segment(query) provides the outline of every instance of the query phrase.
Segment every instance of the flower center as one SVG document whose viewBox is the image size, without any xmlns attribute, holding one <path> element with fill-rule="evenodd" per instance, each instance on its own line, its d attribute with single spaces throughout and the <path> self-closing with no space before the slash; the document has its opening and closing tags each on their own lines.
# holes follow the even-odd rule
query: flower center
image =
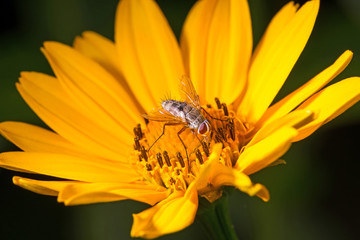
<svg viewBox="0 0 360 240">
<path fill-rule="evenodd" d="M 148 181 L 166 188 L 176 190 L 185 190 L 189 185 L 198 175 L 203 165 L 208 159 L 211 153 L 212 146 L 216 143 L 222 143 L 223 147 L 219 162 L 227 166 L 232 167 L 238 158 L 246 141 L 245 136 L 248 130 L 236 115 L 232 108 L 216 99 L 216 108 L 210 105 L 204 106 L 201 112 L 210 125 L 198 127 L 207 127 L 210 129 L 190 129 L 186 124 L 172 125 L 166 125 L 166 122 L 149 121 L 145 129 L 141 129 L 140 124 L 134 128 L 134 151 L 130 160 L 135 169 Z M 200 135 L 207 130 L 207 135 Z M 209 189 L 209 192 L 213 190 Z"/>
</svg>

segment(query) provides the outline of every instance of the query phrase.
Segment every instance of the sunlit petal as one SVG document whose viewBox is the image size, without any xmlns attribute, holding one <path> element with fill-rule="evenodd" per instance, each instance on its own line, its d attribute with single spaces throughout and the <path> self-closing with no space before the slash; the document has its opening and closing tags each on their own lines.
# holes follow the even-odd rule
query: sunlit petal
<svg viewBox="0 0 360 240">
<path fill-rule="evenodd" d="M 84 55 L 92 59 L 98 63 L 110 73 L 111 73 L 120 84 L 123 89 L 126 90 L 124 94 L 128 94 L 132 101 L 137 107 L 139 112 L 143 113 L 144 111 L 133 93 L 120 70 L 119 57 L 116 47 L 114 43 L 108 39 L 94 32 L 86 31 L 81 36 L 76 38 L 73 45 L 75 49 L 79 51 Z"/>
<path fill-rule="evenodd" d="M 319 7 L 319 0 L 313 0 L 305 3 L 294 15 L 288 14 L 289 16 L 281 19 L 287 23 L 269 25 L 276 28 L 269 38 L 265 35 L 259 50 L 252 60 L 249 72 L 248 88 L 244 97 L 238 109 L 238 113 L 246 118 L 249 123 L 256 123 L 264 113 L 273 100 L 276 95 L 288 76 L 305 46 L 313 28 Z M 279 24 L 282 30 L 279 32 Z M 288 5 L 284 8 L 289 9 Z M 274 30 L 268 30 L 271 32 Z"/>
<path fill-rule="evenodd" d="M 138 174 L 124 164 L 117 162 L 108 161 L 100 159 L 92 158 L 85 159 L 78 157 L 62 154 L 28 152 L 5 152 L 0 154 L 0 166 L 7 169 L 31 171 L 40 174 L 47 175 L 61 178 L 81 181 L 96 182 L 130 182 L 138 179 L 139 178 Z"/>
<path fill-rule="evenodd" d="M 76 145 L 79 145 L 90 153 L 112 159 L 123 161 L 128 144 L 123 136 L 115 135 L 111 132 L 107 132 L 102 126 L 93 122 L 93 117 L 89 118 L 80 113 L 77 108 L 74 108 L 74 104 L 70 101 L 69 96 L 63 91 L 59 82 L 54 78 L 44 74 L 36 73 L 30 73 L 26 72 L 21 74 L 20 83 L 17 87 L 22 97 L 40 118 L 51 128 L 69 141 Z"/>
<path fill-rule="evenodd" d="M 26 123 L 16 122 L 2 122 L 0 125 L 0 133 L 20 148 L 25 151 L 59 153 L 74 155 L 82 155 L 86 154 L 86 151 L 80 150 L 79 146 L 72 144 L 57 134 L 51 131 L 32 125 Z"/>
<path fill-rule="evenodd" d="M 190 76 L 201 97 L 205 98 L 208 102 L 212 102 L 215 97 L 221 97 L 222 100 L 228 103 L 233 102 L 242 92 L 246 83 L 247 73 L 249 63 L 252 49 L 252 37 L 251 22 L 248 4 L 246 0 L 209 0 L 205 1 L 198 1 L 192 9 L 185 22 L 181 38 L 181 46 L 188 75 Z"/>
<path fill-rule="evenodd" d="M 146 111 L 149 111 L 158 105 L 158 99 L 171 93 L 175 99 L 178 95 L 178 79 L 185 73 L 183 67 L 180 50 L 175 37 L 167 21 L 159 8 L 153 0 L 140 0 L 136 1 L 130 0 L 124 0 L 119 3 L 116 15 L 115 37 L 115 41 L 119 56 L 119 60 L 122 71 L 135 95 Z"/>
</svg>

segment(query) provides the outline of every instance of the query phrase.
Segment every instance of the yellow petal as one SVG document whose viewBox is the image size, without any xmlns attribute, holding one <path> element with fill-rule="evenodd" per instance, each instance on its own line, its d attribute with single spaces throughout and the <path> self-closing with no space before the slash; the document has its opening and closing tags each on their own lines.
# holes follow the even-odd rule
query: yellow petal
<svg viewBox="0 0 360 240">
<path fill-rule="evenodd" d="M 115 41 L 118 52 L 121 69 L 124 75 L 135 95 L 147 112 L 158 105 L 159 98 L 169 95 L 170 91 L 172 96 L 178 97 L 178 80 L 184 73 L 180 50 L 177 41 L 160 9 L 153 0 L 140 0 L 136 1 L 130 0 L 124 0 L 119 3 L 116 15 L 115 37 Z"/>
<path fill-rule="evenodd" d="M 78 157 L 62 154 L 46 153 L 24 152 L 5 152 L 0 154 L 0 167 L 18 171 L 20 170 L 29 171 L 40 174 L 52 176 L 60 178 L 91 182 L 130 182 L 138 179 L 139 175 L 126 165 L 118 162 L 113 162 L 95 158 L 89 158 L 85 159 Z"/>
<path fill-rule="evenodd" d="M 43 51 L 65 91 L 69 94 L 73 101 L 77 103 L 81 106 L 80 110 L 84 113 L 91 116 L 96 115 L 102 123 L 115 131 L 122 128 L 130 129 L 138 123 L 142 121 L 141 116 L 133 102 L 126 92 L 114 78 L 104 69 L 100 65 L 76 51 L 70 47 L 60 43 L 52 42 L 45 42 Z"/>
<path fill-rule="evenodd" d="M 145 112 L 138 102 L 135 96 L 132 92 L 128 84 L 122 74 L 120 68 L 119 60 L 119 56 L 116 48 L 114 43 L 108 39 L 94 32 L 87 31 L 82 34 L 82 37 L 77 37 L 74 42 L 73 47 L 84 55 L 92 59 L 98 63 L 110 73 L 114 76 L 124 90 L 126 94 L 128 94 L 131 99 L 135 104 L 138 109 L 138 112 L 143 113 Z"/>
<path fill-rule="evenodd" d="M 353 77 L 341 81 L 330 86 L 321 91 L 313 96 L 302 104 L 298 109 L 302 109 L 310 111 L 317 113 L 315 120 L 306 125 L 299 129 L 299 135 L 294 139 L 297 141 L 302 139 L 308 136 L 318 129 L 322 125 L 330 121 L 342 113 L 349 108 L 354 104 L 360 100 L 360 77 Z"/>
<path fill-rule="evenodd" d="M 257 122 L 271 103 L 288 76 L 306 44 L 313 28 L 319 7 L 319 0 L 316 0 L 307 2 L 297 11 L 295 15 L 289 14 L 290 17 L 283 18 L 282 21 L 288 21 L 269 26 L 277 28 L 269 38 L 265 35 L 259 50 L 252 60 L 249 72 L 248 88 L 244 97 L 238 109 L 238 114 L 245 117 L 248 122 L 253 123 Z M 281 31 L 278 30 L 281 25 Z M 287 4 L 286 8 L 289 8 Z"/>
<path fill-rule="evenodd" d="M 183 30 L 181 40 L 181 46 L 187 72 L 192 80 L 200 96 L 204 97 L 209 102 L 213 102 L 215 97 L 219 97 L 225 102 L 230 103 L 234 101 L 242 92 L 246 83 L 248 69 L 252 48 L 252 34 L 250 14 L 248 4 L 246 0 L 209 0 L 205 1 L 198 1 L 192 9 L 187 18 Z"/>
<path fill-rule="evenodd" d="M 296 129 L 300 128 L 311 121 L 314 120 L 314 113 L 310 111 L 306 110 L 296 110 L 284 116 L 267 123 L 265 126 L 261 126 L 261 127 L 252 138 L 250 142 L 247 144 L 247 148 L 255 144 L 265 138 L 269 136 L 276 131 L 281 128 L 286 126 L 287 127 L 292 127 Z"/>
<path fill-rule="evenodd" d="M 272 134 L 268 137 L 257 143 L 244 149 L 237 161 L 235 168 L 248 175 L 256 172 L 268 166 L 276 160 L 286 152 L 290 146 L 293 139 L 297 134 L 297 132 L 294 128 L 288 127 L 283 127 Z"/>
<path fill-rule="evenodd" d="M 146 210 L 138 214 L 133 214 L 134 221 L 131 232 L 131 237 L 154 238 L 166 234 L 176 232 L 185 228 L 193 223 L 198 206 L 198 195 L 194 183 L 191 183 L 185 194 L 182 192 L 173 192 L 170 196 L 153 207 Z"/>
<path fill-rule="evenodd" d="M 14 177 L 13 178 L 13 182 L 14 184 L 19 186 L 30 191 L 40 194 L 52 196 L 57 196 L 63 187 L 70 183 L 70 181 L 43 181 L 26 178 L 16 176 Z"/>
<path fill-rule="evenodd" d="M 221 164 L 217 164 L 216 169 L 216 173 L 213 174 L 210 181 L 212 185 L 216 188 L 220 188 L 222 186 L 226 185 L 233 186 L 246 193 L 251 196 L 258 195 L 262 200 L 267 201 L 269 200 L 269 194 L 267 189 L 263 185 L 259 184 L 253 184 L 249 177 L 243 173 L 238 170 L 230 168 Z"/>
<path fill-rule="evenodd" d="M 278 36 L 283 30 L 286 26 L 294 17 L 299 7 L 299 4 L 294 4 L 294 2 L 290 2 L 281 8 L 281 9 L 271 20 L 264 34 L 257 45 L 252 57 L 253 59 L 256 58 L 258 53 L 263 49 L 269 48 L 277 38 Z"/>
<path fill-rule="evenodd" d="M 10 141 L 20 148 L 25 151 L 40 152 L 60 153 L 74 155 L 84 155 L 87 153 L 85 151 L 81 151 L 78 146 L 72 144 L 57 134 L 53 132 L 30 124 L 18 122 L 2 122 L 0 125 L 0 133 Z"/>
<path fill-rule="evenodd" d="M 22 97 L 40 118 L 51 128 L 69 141 L 90 153 L 103 157 L 123 161 L 125 161 L 126 151 L 129 147 L 131 140 L 126 141 L 123 136 L 103 128 L 103 124 L 100 125 L 93 122 L 94 116 L 85 116 L 75 109 L 76 105 L 72 102 L 68 94 L 63 91 L 59 82 L 54 78 L 44 74 L 27 72 L 23 74 L 17 87 Z"/>
<path fill-rule="evenodd" d="M 66 185 L 61 191 L 58 197 L 58 202 L 64 202 L 65 205 L 73 205 L 86 204 L 100 202 L 108 202 L 129 199 L 146 203 L 152 205 L 164 199 L 168 196 L 169 192 L 164 188 L 158 186 L 147 184 L 142 183 L 144 182 L 136 183 L 82 183 L 77 182 L 70 184 Z"/>
<path fill-rule="evenodd" d="M 351 51 L 347 50 L 330 66 L 299 88 L 272 106 L 267 110 L 262 118 L 261 122 L 270 122 L 286 114 L 291 111 L 300 104 L 313 94 L 323 87 L 343 71 L 350 62 L 352 58 L 353 54 Z"/>
<path fill-rule="evenodd" d="M 196 179 L 195 182 L 197 190 L 208 187 L 209 179 L 210 179 L 216 169 L 217 163 L 219 162 L 219 158 L 222 151 L 222 143 L 218 143 L 213 146 L 211 153 L 208 160 L 203 164 L 199 174 Z"/>
</svg>

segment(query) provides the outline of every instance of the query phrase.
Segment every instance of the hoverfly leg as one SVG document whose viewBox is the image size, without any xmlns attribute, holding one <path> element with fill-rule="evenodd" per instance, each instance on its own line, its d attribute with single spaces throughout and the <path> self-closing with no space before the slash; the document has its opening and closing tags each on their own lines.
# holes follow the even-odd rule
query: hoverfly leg
<svg viewBox="0 0 360 240">
<path fill-rule="evenodd" d="M 187 161 L 189 167 L 190 162 L 188 154 L 186 145 L 185 144 L 182 139 L 181 140 L 180 134 L 186 130 L 187 128 L 187 126 L 184 126 L 184 127 L 180 129 L 180 130 L 177 134 L 177 135 L 184 147 L 187 158 Z"/>
<path fill-rule="evenodd" d="M 228 119 L 222 119 L 216 118 L 210 115 L 210 113 L 209 113 L 202 107 L 200 108 L 211 118 L 215 120 L 221 121 L 224 122 L 228 121 Z"/>
<path fill-rule="evenodd" d="M 179 123 L 165 123 L 163 126 L 163 130 L 161 135 L 157 138 L 149 148 L 148 151 L 149 152 L 150 150 L 155 144 L 165 133 L 165 127 L 168 126 L 172 126 L 181 124 Z"/>
</svg>

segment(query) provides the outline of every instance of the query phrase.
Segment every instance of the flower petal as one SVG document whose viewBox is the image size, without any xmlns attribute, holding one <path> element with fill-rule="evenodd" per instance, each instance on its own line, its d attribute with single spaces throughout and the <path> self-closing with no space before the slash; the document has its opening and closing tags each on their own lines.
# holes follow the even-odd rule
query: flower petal
<svg viewBox="0 0 360 240">
<path fill-rule="evenodd" d="M 319 7 L 319 0 L 314 0 L 305 3 L 294 15 L 290 14 L 281 20 L 286 20 L 286 23 L 283 22 L 274 24 L 270 24 L 270 28 L 276 28 L 276 30 L 269 29 L 271 33 L 269 38 L 265 35 L 259 50 L 252 60 L 249 72 L 248 88 L 244 97 L 238 109 L 238 114 L 245 117 L 248 123 L 256 123 L 264 113 L 274 98 L 285 81 L 305 46 L 313 28 Z M 285 8 L 289 8 L 289 4 Z M 282 30 L 279 32 L 280 26 Z"/>
<path fill-rule="evenodd" d="M 297 110 L 290 113 L 271 122 L 268 122 L 265 126 L 261 126 L 261 127 L 258 131 L 257 129 L 256 134 L 255 134 L 247 145 L 247 147 L 249 147 L 264 139 L 269 136 L 277 130 L 281 128 L 286 126 L 288 127 L 292 127 L 296 129 L 300 128 L 313 120 L 314 120 L 315 115 L 313 112 L 306 110 Z"/>
<path fill-rule="evenodd" d="M 43 181 L 26 178 L 16 176 L 14 177 L 13 178 L 13 183 L 27 190 L 40 194 L 52 196 L 57 196 L 59 192 L 60 192 L 62 188 L 71 182 L 72 181 Z"/>
<path fill-rule="evenodd" d="M 206 1 L 198 1 L 192 9 L 185 22 L 181 38 L 181 45 L 187 71 L 195 86 L 200 96 L 204 97 L 208 102 L 212 102 L 216 96 L 228 103 L 233 102 L 242 92 L 246 83 L 247 75 L 252 49 L 252 34 L 250 13 L 248 4 L 246 0 L 208 0 Z"/>
<path fill-rule="evenodd" d="M 119 82 L 121 86 L 135 104 L 138 109 L 138 112 L 143 113 L 145 112 L 138 102 L 136 98 L 122 74 L 120 69 L 119 58 L 116 47 L 114 43 L 108 39 L 94 32 L 87 31 L 82 34 L 81 38 L 77 36 L 74 42 L 73 47 L 84 55 L 92 59 L 99 64 L 115 77 L 115 79 Z"/>
<path fill-rule="evenodd" d="M 269 193 L 265 186 L 258 184 L 253 184 L 249 177 L 245 174 L 235 169 L 225 166 L 221 164 L 217 164 L 216 169 L 216 173 L 211 177 L 210 181 L 214 188 L 219 188 L 224 185 L 233 186 L 246 193 L 251 196 L 255 196 L 255 195 L 259 196 L 262 200 L 267 201 L 269 200 Z"/>
<path fill-rule="evenodd" d="M 79 147 L 72 144 L 57 134 L 53 132 L 40 127 L 35 126 L 30 124 L 18 122 L 2 122 L 0 125 L 0 133 L 10 141 L 12 142 L 20 148 L 25 151 L 35 152 L 39 152 L 60 153 L 74 155 L 84 155 L 88 154 L 84 151 L 81 151 Z"/>
<path fill-rule="evenodd" d="M 354 104 L 360 100 L 360 77 L 353 77 L 341 81 L 330 86 L 321 91 L 310 98 L 297 108 L 306 110 L 313 111 L 317 114 L 315 120 L 306 125 L 299 129 L 299 135 L 293 141 L 298 141 L 305 138 L 311 134 L 315 131 L 322 125 L 330 121 L 345 111 L 349 108 Z"/>
<path fill-rule="evenodd" d="M 78 157 L 62 154 L 46 153 L 24 152 L 5 152 L 0 154 L 0 167 L 6 168 L 11 170 L 31 172 L 60 178 L 91 182 L 129 182 L 137 180 L 139 176 L 137 173 L 126 165 L 119 162 L 108 161 L 96 158 L 89 158 L 85 159 Z"/>
<path fill-rule="evenodd" d="M 152 110 L 157 105 L 159 97 L 163 97 L 171 91 L 171 94 L 178 98 L 178 79 L 185 73 L 183 67 L 180 50 L 177 41 L 160 9 L 153 0 L 140 0 L 136 1 L 130 0 L 124 0 L 119 3 L 116 15 L 115 38 L 116 46 L 120 57 L 119 60 L 121 67 L 123 73 L 135 95 L 146 111 Z"/>
<path fill-rule="evenodd" d="M 96 115 L 100 119 L 104 126 L 107 126 L 115 131 L 122 127 L 129 130 L 138 123 L 142 121 L 141 114 L 137 109 L 132 100 L 116 80 L 104 69 L 100 65 L 76 51 L 70 47 L 60 43 L 54 42 L 45 42 L 43 51 L 64 89 L 68 93 L 72 100 L 81 106 L 80 110 L 85 114 L 92 116 Z"/>
<path fill-rule="evenodd" d="M 169 193 L 166 189 L 158 186 L 148 184 L 140 183 L 93 183 L 75 182 L 67 185 L 62 189 L 58 197 L 58 202 L 64 202 L 65 205 L 74 205 L 94 203 L 101 202 L 108 202 L 129 199 L 146 203 L 152 205 L 168 197 Z"/>
<path fill-rule="evenodd" d="M 353 54 L 351 51 L 347 50 L 330 66 L 299 88 L 272 106 L 267 110 L 262 118 L 261 122 L 270 122 L 286 114 L 291 111 L 300 104 L 313 94 L 323 87 L 332 80 L 339 74 L 343 71 L 350 62 L 352 58 Z"/>
<path fill-rule="evenodd" d="M 276 160 L 286 152 L 290 146 L 293 139 L 298 133 L 294 128 L 288 127 L 283 127 L 272 134 L 268 137 L 257 143 L 251 146 L 245 148 L 238 159 L 236 165 L 233 167 L 246 174 L 249 175 L 258 171 L 268 166 Z"/>
<path fill-rule="evenodd" d="M 68 94 L 63 91 L 61 86 L 57 79 L 44 74 L 38 73 L 23 72 L 17 87 L 22 97 L 40 118 L 51 128 L 73 144 L 78 145 L 83 149 L 92 154 L 107 158 L 123 161 L 125 161 L 126 152 L 132 139 L 125 140 L 123 135 L 104 129 L 102 124 L 98 122 L 97 124 L 93 122 L 94 116 L 85 116 L 79 112 L 77 107 L 71 100 Z M 123 131 L 119 133 L 125 133 Z"/>
<path fill-rule="evenodd" d="M 213 174 L 216 169 L 217 164 L 219 160 L 221 152 L 222 152 L 222 145 L 221 143 L 217 143 L 212 147 L 211 154 L 208 159 L 202 166 L 200 172 L 195 181 L 196 187 L 199 190 L 208 186 L 209 180 Z"/>
<path fill-rule="evenodd" d="M 146 210 L 138 214 L 133 214 L 134 221 L 131 232 L 131 237 L 155 238 L 161 235 L 172 233 L 183 229 L 193 223 L 198 206 L 198 195 L 193 182 L 187 190 L 185 196 L 183 192 L 179 191 L 173 193 L 166 199 L 162 201 L 153 207 Z"/>
</svg>

